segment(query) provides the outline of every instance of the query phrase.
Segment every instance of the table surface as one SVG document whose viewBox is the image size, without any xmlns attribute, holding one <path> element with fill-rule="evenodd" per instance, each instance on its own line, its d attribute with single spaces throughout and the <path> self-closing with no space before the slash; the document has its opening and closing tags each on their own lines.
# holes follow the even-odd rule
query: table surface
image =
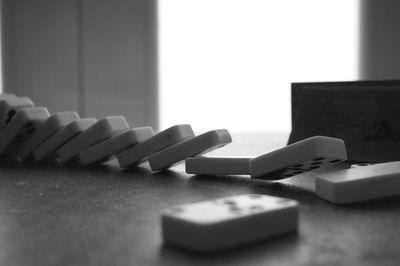
<svg viewBox="0 0 400 266">
<path fill-rule="evenodd" d="M 305 175 L 279 182 L 257 181 L 245 176 L 213 177 L 188 175 L 181 164 L 165 172 L 152 174 L 147 165 L 135 169 L 121 170 L 115 162 L 87 168 L 73 167 L 64 168 L 57 165 L 20 164 L 3 161 L 0 165 L 0 265 L 197 265 L 344 265 L 400 265 L 400 196 L 344 206 L 336 206 L 316 197 L 313 193 L 313 177 Z M 298 233 L 208 255 L 201 255 L 174 248 L 164 244 L 161 237 L 160 216 L 162 210 L 170 206 L 247 193 L 258 193 L 297 199 L 300 203 L 300 220 Z M 233 134 L 234 143 L 212 153 L 220 155 L 256 155 L 283 146 L 288 138 L 286 134 Z"/>
</svg>

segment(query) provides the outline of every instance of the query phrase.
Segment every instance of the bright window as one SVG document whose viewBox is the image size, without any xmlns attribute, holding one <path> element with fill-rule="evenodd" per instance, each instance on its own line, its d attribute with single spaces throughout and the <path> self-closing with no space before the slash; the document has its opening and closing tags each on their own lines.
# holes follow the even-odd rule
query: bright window
<svg viewBox="0 0 400 266">
<path fill-rule="evenodd" d="M 159 0 L 160 30 L 160 106 L 161 128 L 180 123 L 190 123 L 194 129 L 199 131 L 225 127 L 231 131 L 262 131 L 289 132 L 291 115 L 290 96 L 290 83 L 296 81 L 320 81 L 353 80 L 358 78 L 358 0 L 170 0 Z"/>
</svg>

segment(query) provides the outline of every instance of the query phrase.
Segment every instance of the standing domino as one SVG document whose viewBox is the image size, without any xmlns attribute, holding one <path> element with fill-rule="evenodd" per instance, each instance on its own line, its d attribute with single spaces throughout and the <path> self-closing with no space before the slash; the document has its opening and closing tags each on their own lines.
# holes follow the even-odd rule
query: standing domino
<svg viewBox="0 0 400 266">
<path fill-rule="evenodd" d="M 140 143 L 122 152 L 117 155 L 118 161 L 121 167 L 125 168 L 128 167 L 135 166 L 144 160 L 150 155 L 167 147 L 180 142 L 194 137 L 193 131 L 190 125 L 183 124 L 185 125 L 176 125 L 167 129 Z"/>
<path fill-rule="evenodd" d="M 250 175 L 250 170 L 249 163 L 251 158 L 247 157 L 205 157 L 200 156 L 196 157 L 190 157 L 185 160 L 186 171 L 188 174 L 207 175 Z"/>
<path fill-rule="evenodd" d="M 100 120 L 95 124 L 59 149 L 57 153 L 61 163 L 64 164 L 75 159 L 79 159 L 79 152 L 109 138 L 114 135 L 120 132 L 129 128 L 128 124 L 123 116 L 109 116 L 111 117 L 106 117 Z"/>
<path fill-rule="evenodd" d="M 149 156 L 149 160 L 150 166 L 153 171 L 157 171 L 169 168 L 171 166 L 189 157 L 208 152 L 217 148 L 224 146 L 232 141 L 231 137 L 228 131 L 224 129 L 220 129 L 207 132 L 194 138 L 187 140 L 181 143 L 176 144 Z"/>
<path fill-rule="evenodd" d="M 340 204 L 350 203 L 362 201 L 395 195 L 400 195 L 400 161 L 384 163 L 370 165 L 353 167 L 348 169 L 322 173 L 318 173 L 315 178 L 316 186 L 316 195 L 333 203 Z"/>
<path fill-rule="evenodd" d="M 298 223 L 298 203 L 293 200 L 256 194 L 250 194 L 225 198 L 180 206 L 170 208 L 164 211 L 162 217 L 162 232 L 164 240 L 168 243 L 184 248 L 201 252 L 210 252 L 256 241 L 296 231 Z"/>
<path fill-rule="evenodd" d="M 83 132 L 92 126 L 98 121 L 94 118 L 84 118 L 73 122 L 61 129 L 55 134 L 44 142 L 38 147 L 34 150 L 33 154 L 36 161 L 53 161 L 57 159 L 56 149 L 58 149 Z"/>
<path fill-rule="evenodd" d="M 150 127 L 141 127 L 139 128 L 135 128 L 121 133 L 95 145 L 87 149 L 80 152 L 80 161 L 84 166 L 95 163 L 107 161 L 112 156 L 130 147 L 135 145 L 148 139 L 154 135 L 153 129 Z"/>
<path fill-rule="evenodd" d="M 22 160 L 26 159 L 38 146 L 53 135 L 59 130 L 74 121 L 80 118 L 77 112 L 63 112 L 57 113 L 52 115 L 43 125 L 36 130 L 24 145 L 19 148 L 15 153 L 18 158 Z"/>
<path fill-rule="evenodd" d="M 252 178 L 265 179 L 281 179 L 304 173 L 305 172 L 321 168 L 330 165 L 336 164 L 347 159 L 347 154 L 345 144 L 343 140 L 336 138 L 320 136 L 316 136 L 292 144 L 272 152 L 262 155 L 250 160 L 250 170 Z"/>
<path fill-rule="evenodd" d="M 47 109 L 43 107 L 33 107 L 29 108 L 25 108 L 18 110 L 15 116 L 4 130 L 1 131 L 0 136 L 0 154 L 4 154 L 7 148 L 7 154 L 13 154 L 13 152 L 25 144 L 26 141 L 44 122 L 50 115 Z"/>
<path fill-rule="evenodd" d="M 0 101 L 0 130 L 3 130 L 10 122 L 16 113 L 19 109 L 29 107 L 33 107 L 34 105 L 32 101 L 29 98 L 25 97 L 21 97 L 5 96 L 3 97 L 5 98 Z"/>
</svg>

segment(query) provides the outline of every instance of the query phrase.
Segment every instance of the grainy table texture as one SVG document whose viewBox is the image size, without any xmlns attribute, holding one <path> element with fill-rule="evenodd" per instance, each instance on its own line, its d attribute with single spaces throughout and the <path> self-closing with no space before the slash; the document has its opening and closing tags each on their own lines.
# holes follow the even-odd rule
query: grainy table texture
<svg viewBox="0 0 400 266">
<path fill-rule="evenodd" d="M 386 265 L 400 265 L 400 196 L 346 206 L 336 206 L 318 198 L 312 193 L 313 187 L 312 176 L 303 176 L 282 182 L 253 181 L 246 177 L 231 176 L 227 177 L 195 176 L 185 174 L 183 164 L 168 171 L 152 174 L 147 165 L 133 170 L 121 170 L 114 161 L 106 165 L 87 168 L 74 167 L 64 168 L 57 165 L 39 165 L 32 163 L 21 164 L 4 161 L 0 165 L 0 265 L 191 265 Z M 259 193 L 296 199 L 300 202 L 300 224 L 298 233 L 207 256 L 195 254 L 171 247 L 163 244 L 160 229 L 160 213 L 164 208 L 181 204 L 247 193 Z M 234 155 L 259 154 L 284 145 L 288 135 L 261 134 L 233 135 L 234 140 L 231 145 L 212 153 Z"/>
</svg>

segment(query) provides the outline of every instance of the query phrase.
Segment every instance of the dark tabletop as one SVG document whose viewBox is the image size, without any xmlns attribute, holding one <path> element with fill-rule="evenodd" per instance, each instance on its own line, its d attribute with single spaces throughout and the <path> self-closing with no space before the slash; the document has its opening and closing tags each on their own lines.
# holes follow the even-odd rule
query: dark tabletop
<svg viewBox="0 0 400 266">
<path fill-rule="evenodd" d="M 344 206 L 336 206 L 316 197 L 313 193 L 312 176 L 302 176 L 281 182 L 256 181 L 246 177 L 233 176 L 225 177 L 197 176 L 185 174 L 183 164 L 165 172 L 152 174 L 147 165 L 132 170 L 120 170 L 116 162 L 89 168 L 71 167 L 65 168 L 55 165 L 20 164 L 3 161 L 0 165 L 0 265 L 226 265 L 378 265 L 400 265 L 400 196 Z M 291 198 L 300 201 L 300 221 L 298 233 L 206 256 L 188 252 L 164 244 L 161 237 L 160 214 L 163 209 L 171 206 L 246 193 L 259 193 Z M 234 143 L 213 153 L 221 155 L 256 155 L 284 145 L 288 136 L 280 134 L 234 135 Z"/>
</svg>

